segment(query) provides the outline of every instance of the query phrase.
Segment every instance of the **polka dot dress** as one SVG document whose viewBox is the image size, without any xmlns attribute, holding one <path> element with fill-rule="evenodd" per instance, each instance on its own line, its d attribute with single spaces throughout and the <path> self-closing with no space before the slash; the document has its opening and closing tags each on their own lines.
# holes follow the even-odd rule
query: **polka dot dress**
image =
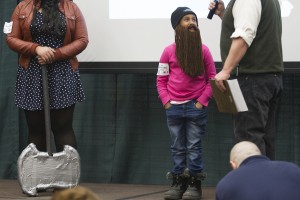
<svg viewBox="0 0 300 200">
<path fill-rule="evenodd" d="M 50 109 L 59 109 L 68 107 L 77 102 L 82 102 L 85 98 L 80 79 L 80 75 L 78 70 L 74 71 L 71 66 L 69 60 L 60 60 L 47 66 L 50 107 Z M 16 84 L 16 103 L 17 107 L 29 110 L 43 110 L 43 99 L 42 84 L 41 67 L 34 56 L 30 62 L 29 68 L 25 69 L 20 66 L 18 68 Z M 42 18 L 42 13 L 36 12 L 36 23 L 30 26 L 33 39 L 33 42 L 53 48 L 61 47 L 63 43 L 64 35 L 58 36 L 48 32 L 41 32 L 39 28 L 43 25 Z M 61 20 L 64 22 L 61 31 L 66 32 L 66 23 L 64 15 L 60 13 Z"/>
</svg>

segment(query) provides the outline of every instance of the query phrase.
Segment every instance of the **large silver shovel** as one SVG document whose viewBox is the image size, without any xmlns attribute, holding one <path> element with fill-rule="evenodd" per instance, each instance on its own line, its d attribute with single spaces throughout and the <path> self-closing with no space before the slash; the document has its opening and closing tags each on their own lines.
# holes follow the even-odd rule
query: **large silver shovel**
<svg viewBox="0 0 300 200">
<path fill-rule="evenodd" d="M 74 187 L 78 184 L 80 176 L 80 158 L 78 152 L 72 147 L 68 145 L 64 145 L 64 149 L 62 152 L 52 153 L 51 148 L 51 123 L 50 118 L 49 97 L 47 73 L 46 65 L 41 66 L 42 71 L 43 93 L 44 106 L 45 118 L 46 138 L 47 152 L 39 152 L 36 147 L 33 143 L 30 144 L 23 150 L 18 159 L 17 165 L 18 169 L 18 179 L 22 189 L 24 193 L 28 194 L 30 196 L 37 196 L 39 191 L 50 189 L 62 189 Z"/>
</svg>

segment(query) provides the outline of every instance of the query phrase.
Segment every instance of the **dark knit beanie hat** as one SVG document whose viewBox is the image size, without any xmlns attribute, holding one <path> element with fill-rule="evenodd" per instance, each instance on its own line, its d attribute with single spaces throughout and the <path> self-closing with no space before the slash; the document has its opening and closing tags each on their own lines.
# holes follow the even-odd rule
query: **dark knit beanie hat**
<svg viewBox="0 0 300 200">
<path fill-rule="evenodd" d="M 184 17 L 186 15 L 191 14 L 195 15 L 197 20 L 197 25 L 198 23 L 197 15 L 189 8 L 187 7 L 179 7 L 172 13 L 171 18 L 171 23 L 174 30 L 175 30 L 176 27 L 179 23 L 183 16 Z"/>
</svg>

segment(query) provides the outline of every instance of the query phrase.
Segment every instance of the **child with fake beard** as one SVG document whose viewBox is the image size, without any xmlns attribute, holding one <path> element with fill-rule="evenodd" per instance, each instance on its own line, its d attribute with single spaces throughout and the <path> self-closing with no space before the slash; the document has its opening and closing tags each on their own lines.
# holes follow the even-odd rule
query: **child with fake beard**
<svg viewBox="0 0 300 200">
<path fill-rule="evenodd" d="M 171 152 L 173 164 L 172 170 L 167 173 L 167 178 L 172 180 L 171 188 L 164 195 L 164 199 L 201 199 L 202 193 L 201 182 L 206 176 L 203 166 L 202 139 L 206 132 L 207 118 L 207 108 L 209 101 L 212 97 L 212 90 L 208 79 L 214 78 L 216 71 L 214 61 L 208 47 L 202 44 L 197 17 L 195 13 L 187 7 L 179 7 L 171 14 L 171 22 L 172 26 L 175 31 L 175 42 L 165 48 L 160 58 L 157 75 L 157 88 L 161 101 L 165 108 L 167 119 L 167 123 L 171 138 Z"/>
</svg>

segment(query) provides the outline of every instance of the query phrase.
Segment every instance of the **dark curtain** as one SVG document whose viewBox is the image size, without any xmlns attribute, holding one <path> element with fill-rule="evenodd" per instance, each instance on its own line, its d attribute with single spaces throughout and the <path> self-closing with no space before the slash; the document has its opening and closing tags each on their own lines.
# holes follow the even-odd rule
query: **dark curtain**
<svg viewBox="0 0 300 200">
<path fill-rule="evenodd" d="M 10 51 L 6 45 L 5 39 L 5 35 L 2 30 L 5 22 L 9 22 L 12 12 L 16 5 L 16 1 L 3 0 L 5 1 L 0 1 L 0 19 L 1 29 L 0 52 L 0 161 L 0 178 L 10 178 L 16 176 L 16 160 L 18 156 L 19 152 L 19 113 L 17 109 L 14 104 L 14 89 L 15 79 L 16 75 L 17 55 Z"/>
<path fill-rule="evenodd" d="M 153 66 L 153 73 L 126 73 L 93 71 L 80 74 L 87 98 L 85 102 L 76 104 L 74 119 L 74 127 L 78 142 L 78 151 L 81 157 L 81 182 L 118 183 L 149 184 L 167 184 L 165 177 L 166 172 L 170 170 L 172 164 L 170 157 L 170 140 L 167 128 L 164 110 L 158 98 L 155 83 L 156 66 Z M 5 42 L 5 36 L 2 32 L 1 36 L 0 55 L 0 158 L 0 179 L 17 179 L 16 162 L 20 152 L 26 147 L 27 129 L 23 111 L 16 108 L 14 102 L 14 94 L 17 65 L 17 54 L 8 49 Z M 284 77 L 284 87 L 278 121 L 278 134 L 276 155 L 278 160 L 286 160 L 300 164 L 300 132 L 299 128 L 300 122 L 300 71 L 293 73 L 285 72 Z M 230 169 L 228 161 L 229 152 L 234 142 L 231 115 L 219 113 L 213 99 L 209 105 L 209 115 L 208 130 L 204 142 L 204 154 L 205 168 L 208 176 L 203 184 L 207 186 L 215 186 L 219 179 L 225 175 Z M 10 0 L 0 0 L 0 15 L 1 25 L 8 21 L 16 3 Z"/>
</svg>

